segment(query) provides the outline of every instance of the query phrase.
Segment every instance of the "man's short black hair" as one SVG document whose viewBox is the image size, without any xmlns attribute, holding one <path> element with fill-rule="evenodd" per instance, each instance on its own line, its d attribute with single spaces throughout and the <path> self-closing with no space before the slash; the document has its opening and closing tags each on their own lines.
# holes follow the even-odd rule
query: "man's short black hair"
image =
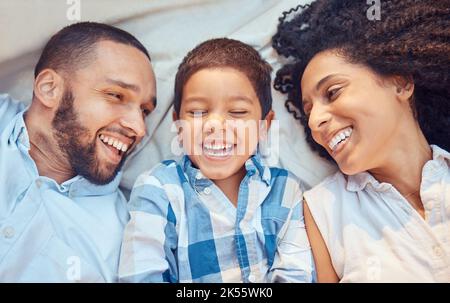
<svg viewBox="0 0 450 303">
<path fill-rule="evenodd" d="M 262 119 L 266 116 L 271 109 L 272 105 L 271 82 L 271 67 L 254 48 L 249 45 L 237 40 L 225 38 L 218 38 L 205 41 L 197 46 L 187 54 L 179 66 L 175 81 L 174 94 L 174 110 L 179 115 L 181 104 L 183 88 L 191 76 L 198 71 L 208 68 L 221 68 L 226 67 L 233 68 L 245 74 L 251 83 L 259 100 L 262 111 Z"/>
<path fill-rule="evenodd" d="M 96 43 L 102 41 L 111 41 L 128 45 L 134 47 L 142 52 L 150 59 L 150 55 L 146 49 L 134 36 L 127 32 L 118 28 L 105 24 L 93 22 L 80 22 L 65 27 L 52 36 L 45 46 L 43 50 L 34 72 L 35 78 L 43 69 L 50 68 L 57 71 L 74 71 L 79 67 L 84 66 L 90 63 L 94 57 L 93 52 Z"/>
</svg>

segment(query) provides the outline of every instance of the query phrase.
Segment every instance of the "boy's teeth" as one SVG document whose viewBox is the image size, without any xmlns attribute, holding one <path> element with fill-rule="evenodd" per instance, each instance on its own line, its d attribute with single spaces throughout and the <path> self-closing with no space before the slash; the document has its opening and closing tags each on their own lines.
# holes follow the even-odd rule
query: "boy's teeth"
<svg viewBox="0 0 450 303">
<path fill-rule="evenodd" d="M 336 134 L 330 141 L 328 144 L 329 148 L 334 151 L 340 143 L 351 135 L 353 128 L 351 127 L 349 127 L 345 129 Z"/>
<path fill-rule="evenodd" d="M 101 141 L 108 145 L 112 146 L 118 150 L 119 151 L 126 152 L 128 149 L 128 145 L 116 139 L 111 138 L 101 134 L 99 137 Z"/>
<path fill-rule="evenodd" d="M 209 155 L 216 156 L 226 156 L 230 155 L 233 148 L 233 144 L 223 144 L 219 143 L 217 144 L 204 144 L 203 147 L 205 153 Z"/>
</svg>

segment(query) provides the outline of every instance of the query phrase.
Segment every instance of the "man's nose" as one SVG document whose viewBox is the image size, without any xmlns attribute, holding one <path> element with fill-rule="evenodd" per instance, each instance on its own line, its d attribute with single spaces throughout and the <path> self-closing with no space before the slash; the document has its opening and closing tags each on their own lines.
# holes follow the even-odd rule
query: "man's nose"
<svg viewBox="0 0 450 303">
<path fill-rule="evenodd" d="M 144 118 L 140 109 L 137 110 L 133 109 L 128 112 L 124 115 L 120 121 L 121 125 L 129 130 L 133 132 L 136 137 L 143 137 L 146 133 L 146 127 Z"/>
<path fill-rule="evenodd" d="M 331 116 L 327 105 L 322 103 L 323 102 L 315 102 L 315 103 L 312 108 L 309 116 L 308 125 L 312 131 L 318 131 L 322 129 L 327 123 L 330 120 Z"/>
</svg>

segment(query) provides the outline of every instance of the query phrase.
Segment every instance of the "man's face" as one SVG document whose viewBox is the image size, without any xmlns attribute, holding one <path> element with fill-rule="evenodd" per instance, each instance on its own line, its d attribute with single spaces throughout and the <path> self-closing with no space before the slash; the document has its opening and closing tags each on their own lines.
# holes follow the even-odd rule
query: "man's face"
<svg viewBox="0 0 450 303">
<path fill-rule="evenodd" d="M 86 67 L 80 69 L 66 79 L 65 92 L 52 122 L 54 136 L 60 149 L 65 153 L 75 173 L 84 177 L 95 184 L 105 184 L 111 182 L 117 174 L 130 151 L 143 137 L 146 131 L 144 119 L 154 108 L 156 97 L 156 89 L 155 78 L 149 59 L 140 51 L 134 47 L 109 41 L 97 42 L 96 53 L 96 58 Z"/>
</svg>

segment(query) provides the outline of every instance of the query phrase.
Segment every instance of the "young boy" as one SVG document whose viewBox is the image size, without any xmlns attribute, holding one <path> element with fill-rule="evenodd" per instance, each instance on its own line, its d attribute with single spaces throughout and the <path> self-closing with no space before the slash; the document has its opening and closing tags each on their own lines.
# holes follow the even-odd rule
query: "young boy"
<svg viewBox="0 0 450 303">
<path fill-rule="evenodd" d="M 313 261 L 303 221 L 301 184 L 293 175 L 284 169 L 268 167 L 264 165 L 258 152 L 258 140 L 266 134 L 257 126 L 262 118 L 269 127 L 274 115 L 271 109 L 271 68 L 253 48 L 239 41 L 224 38 L 209 40 L 199 45 L 186 56 L 179 67 L 175 80 L 174 119 L 179 125 L 179 140 L 186 154 L 181 161 L 166 161 L 139 177 L 133 189 L 129 206 L 131 219 L 126 228 L 123 242 L 119 275 L 121 281 L 134 282 L 311 282 L 313 277 Z"/>
</svg>

